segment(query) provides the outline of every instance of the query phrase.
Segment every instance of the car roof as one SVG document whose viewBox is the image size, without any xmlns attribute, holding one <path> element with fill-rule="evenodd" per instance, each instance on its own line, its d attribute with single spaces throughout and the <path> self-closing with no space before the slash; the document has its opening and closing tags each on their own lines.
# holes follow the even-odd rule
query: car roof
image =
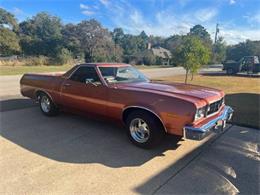
<svg viewBox="0 0 260 195">
<path fill-rule="evenodd" d="M 77 66 L 84 66 L 84 65 L 88 66 L 92 66 L 105 67 L 120 67 L 131 66 L 131 65 L 123 63 L 83 63 L 85 64 L 80 64 Z"/>
<path fill-rule="evenodd" d="M 70 77 L 78 68 L 83 66 L 94 67 L 124 67 L 131 66 L 130 64 L 120 63 L 84 63 L 80 64 L 77 64 L 70 69 L 62 75 L 65 77 Z"/>
</svg>

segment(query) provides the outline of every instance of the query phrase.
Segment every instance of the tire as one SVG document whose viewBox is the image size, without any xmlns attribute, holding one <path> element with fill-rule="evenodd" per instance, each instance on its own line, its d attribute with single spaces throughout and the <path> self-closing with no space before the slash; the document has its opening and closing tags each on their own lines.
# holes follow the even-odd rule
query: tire
<svg viewBox="0 0 260 195">
<path fill-rule="evenodd" d="M 43 93 L 41 93 L 38 97 L 39 101 L 40 109 L 44 115 L 49 116 L 54 116 L 58 114 L 58 109 L 51 99 L 47 94 Z"/>
<path fill-rule="evenodd" d="M 226 72 L 228 76 L 229 75 L 234 75 L 235 74 L 235 70 L 234 72 L 233 68 L 228 68 Z"/>
<path fill-rule="evenodd" d="M 127 129 L 127 134 L 131 142 L 135 144 L 136 146 L 147 149 L 152 148 L 160 144 L 166 133 L 159 119 L 152 114 L 146 111 L 142 111 L 138 110 L 139 111 L 134 111 L 129 114 L 126 121 Z"/>
</svg>

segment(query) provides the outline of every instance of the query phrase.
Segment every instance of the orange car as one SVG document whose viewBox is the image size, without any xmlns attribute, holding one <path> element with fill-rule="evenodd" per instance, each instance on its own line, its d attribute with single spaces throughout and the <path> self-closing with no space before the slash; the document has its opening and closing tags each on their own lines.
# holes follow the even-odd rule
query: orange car
<svg viewBox="0 0 260 195">
<path fill-rule="evenodd" d="M 65 74 L 61 75 L 25 74 L 20 81 L 22 95 L 28 97 L 38 100 L 41 110 L 45 115 L 50 116 L 56 115 L 60 110 L 67 110 L 71 112 L 84 113 L 89 113 L 95 116 L 100 116 L 120 122 L 127 126 L 127 132 L 131 141 L 138 146 L 148 148 L 155 146 L 160 142 L 166 133 L 180 136 L 184 136 L 189 139 L 201 140 L 213 129 L 219 127 L 222 129 L 225 127 L 226 121 L 231 119 L 233 112 L 232 108 L 225 105 L 223 91 L 199 86 L 176 83 L 163 83 L 151 81 L 129 64 L 120 64 L 96 63 L 94 64 L 83 64 L 75 66 Z"/>
</svg>

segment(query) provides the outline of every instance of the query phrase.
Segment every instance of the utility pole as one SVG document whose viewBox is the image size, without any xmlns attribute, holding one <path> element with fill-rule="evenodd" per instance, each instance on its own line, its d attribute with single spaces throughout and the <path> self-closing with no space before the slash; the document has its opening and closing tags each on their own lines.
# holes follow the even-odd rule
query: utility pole
<svg viewBox="0 0 260 195">
<path fill-rule="evenodd" d="M 216 26 L 215 37 L 215 42 L 214 43 L 216 44 L 218 36 L 219 30 L 219 24 L 217 22 Z"/>
<path fill-rule="evenodd" d="M 216 26 L 215 37 L 213 48 L 213 60 L 215 63 L 216 59 L 216 45 L 218 37 L 219 29 L 219 25 L 217 22 Z"/>
</svg>

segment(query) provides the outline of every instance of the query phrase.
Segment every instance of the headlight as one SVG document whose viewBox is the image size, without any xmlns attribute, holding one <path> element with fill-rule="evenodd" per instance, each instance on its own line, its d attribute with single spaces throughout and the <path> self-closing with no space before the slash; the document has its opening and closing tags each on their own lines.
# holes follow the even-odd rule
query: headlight
<svg viewBox="0 0 260 195">
<path fill-rule="evenodd" d="M 197 120 L 201 118 L 205 117 L 206 110 L 206 106 L 203 107 L 198 109 L 197 110 L 195 116 L 195 120 Z"/>
</svg>

